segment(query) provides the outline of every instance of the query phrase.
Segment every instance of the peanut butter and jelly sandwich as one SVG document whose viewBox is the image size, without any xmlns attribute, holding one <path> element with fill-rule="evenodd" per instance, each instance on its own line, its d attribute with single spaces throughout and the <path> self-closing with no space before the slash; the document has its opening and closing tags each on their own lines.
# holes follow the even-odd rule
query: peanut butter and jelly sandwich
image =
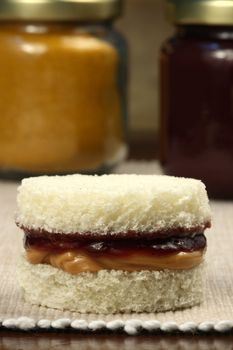
<svg viewBox="0 0 233 350">
<path fill-rule="evenodd" d="M 24 179 L 18 190 L 16 223 L 24 232 L 24 244 L 25 250 L 19 268 L 19 281 L 28 302 L 49 307 L 87 313 L 152 312 L 164 311 L 193 306 L 202 301 L 202 285 L 206 239 L 203 231 L 210 226 L 211 219 L 208 199 L 204 184 L 198 180 L 165 176 L 147 175 L 105 175 L 99 176 L 77 175 L 66 176 L 46 176 Z"/>
</svg>

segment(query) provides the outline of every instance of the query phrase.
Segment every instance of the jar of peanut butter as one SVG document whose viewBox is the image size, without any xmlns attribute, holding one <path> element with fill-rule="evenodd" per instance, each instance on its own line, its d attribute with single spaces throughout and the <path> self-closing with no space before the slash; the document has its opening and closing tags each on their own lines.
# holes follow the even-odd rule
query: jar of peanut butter
<svg viewBox="0 0 233 350">
<path fill-rule="evenodd" d="M 124 38 L 112 27 L 112 22 L 121 13 L 121 0 L 0 0 L 0 7 L 0 176 L 11 177 L 31 176 L 41 174 L 55 174 L 79 172 L 90 173 L 101 173 L 109 170 L 126 156 L 127 150 L 124 135 L 126 112 L 126 44 Z"/>
</svg>

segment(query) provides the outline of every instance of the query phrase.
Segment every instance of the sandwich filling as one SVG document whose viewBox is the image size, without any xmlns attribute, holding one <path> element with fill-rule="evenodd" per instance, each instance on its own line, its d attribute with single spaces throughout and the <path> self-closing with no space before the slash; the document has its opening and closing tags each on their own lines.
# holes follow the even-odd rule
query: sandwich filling
<svg viewBox="0 0 233 350">
<path fill-rule="evenodd" d="M 206 239 L 203 233 L 197 233 L 190 236 L 170 236 L 163 238 L 147 238 L 146 234 L 143 238 L 127 238 L 127 233 L 123 239 L 116 236 L 106 235 L 104 239 L 95 237 L 77 234 L 61 234 L 47 233 L 40 231 L 34 232 L 25 229 L 25 241 L 26 257 L 29 262 L 33 264 L 49 264 L 71 274 L 77 274 L 83 272 L 96 272 L 104 269 L 130 271 L 153 270 L 172 269 L 170 270 L 190 269 L 197 266 L 203 261 L 206 248 Z"/>
</svg>

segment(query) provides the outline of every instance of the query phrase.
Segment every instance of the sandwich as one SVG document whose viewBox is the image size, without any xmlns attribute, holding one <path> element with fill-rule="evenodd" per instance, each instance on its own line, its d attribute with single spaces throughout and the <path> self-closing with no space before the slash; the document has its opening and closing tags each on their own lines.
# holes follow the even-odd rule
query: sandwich
<svg viewBox="0 0 233 350">
<path fill-rule="evenodd" d="M 206 245 L 204 230 L 211 225 L 210 207 L 204 184 L 199 180 L 166 176 L 146 175 L 112 175 L 92 176 L 75 174 L 63 176 L 43 176 L 24 179 L 18 189 L 16 223 L 24 232 L 24 250 L 19 267 L 19 282 L 24 293 L 25 300 L 30 303 L 58 309 L 74 311 L 82 313 L 103 313 L 157 312 L 190 307 L 200 303 L 203 296 L 203 274 Z"/>
</svg>

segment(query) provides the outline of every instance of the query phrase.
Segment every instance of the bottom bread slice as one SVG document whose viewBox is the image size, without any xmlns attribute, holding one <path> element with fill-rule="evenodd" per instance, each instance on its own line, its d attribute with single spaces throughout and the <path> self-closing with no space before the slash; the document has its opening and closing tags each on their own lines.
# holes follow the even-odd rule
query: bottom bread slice
<svg viewBox="0 0 233 350">
<path fill-rule="evenodd" d="M 41 264 L 34 265 L 28 262 L 23 255 L 18 272 L 19 282 L 24 291 L 25 300 L 30 303 L 58 309 L 74 311 L 82 313 L 100 313 L 105 314 L 109 313 L 152 312 L 157 312 L 189 307 L 199 304 L 202 300 L 203 278 L 203 273 L 204 263 L 190 270 L 175 270 L 128 272 L 117 270 L 102 270 L 96 273 L 91 273 L 87 272 L 76 275 L 72 275 L 62 271 L 49 265 Z"/>
</svg>

